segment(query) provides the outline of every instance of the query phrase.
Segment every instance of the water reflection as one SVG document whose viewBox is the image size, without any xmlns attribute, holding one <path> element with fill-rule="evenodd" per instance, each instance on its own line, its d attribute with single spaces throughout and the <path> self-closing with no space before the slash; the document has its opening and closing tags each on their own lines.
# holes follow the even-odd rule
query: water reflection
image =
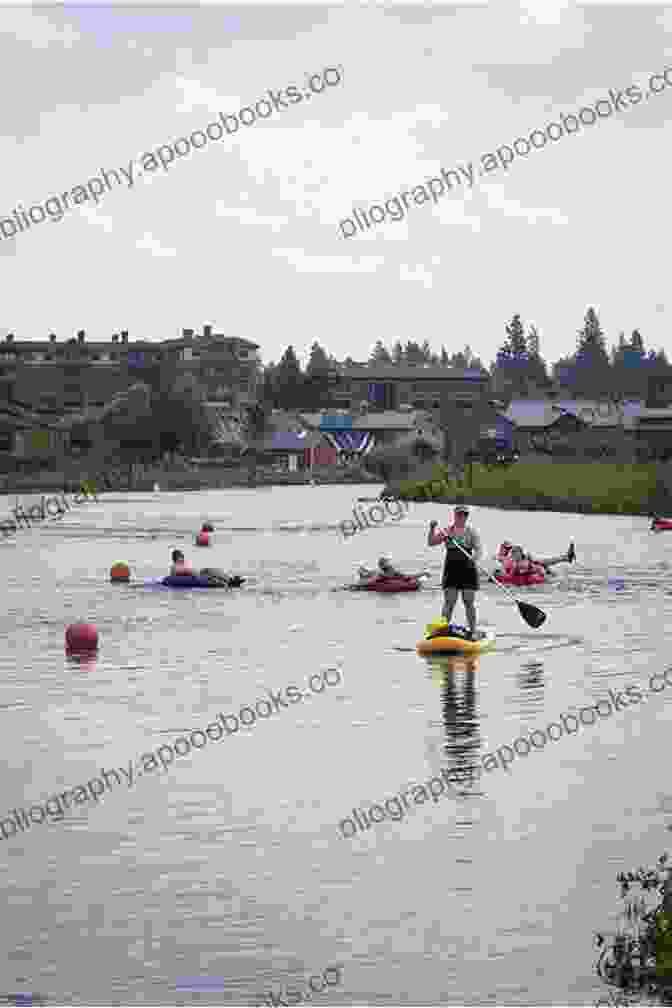
<svg viewBox="0 0 672 1008">
<path fill-rule="evenodd" d="M 482 743 L 476 709 L 477 692 L 475 686 L 475 677 L 479 660 L 476 656 L 462 655 L 436 656 L 428 660 L 431 667 L 432 678 L 440 683 L 442 718 L 446 739 L 443 747 L 449 768 L 458 770 L 462 778 L 473 782 L 477 779 L 481 763 L 480 754 Z"/>
<path fill-rule="evenodd" d="M 532 661 L 524 663 L 521 667 L 521 671 L 517 676 L 518 684 L 521 690 L 530 690 L 535 689 L 539 691 L 538 695 L 535 695 L 534 699 L 540 698 L 543 693 L 544 680 L 543 673 L 543 662 L 539 661 Z"/>
</svg>

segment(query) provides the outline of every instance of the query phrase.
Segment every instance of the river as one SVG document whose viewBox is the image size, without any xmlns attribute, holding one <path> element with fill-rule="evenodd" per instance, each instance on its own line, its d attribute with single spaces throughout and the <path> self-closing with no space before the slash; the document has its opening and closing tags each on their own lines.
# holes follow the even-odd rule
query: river
<svg viewBox="0 0 672 1008">
<path fill-rule="evenodd" d="M 660 799 L 672 791 L 668 759 L 672 688 L 483 776 L 473 788 L 416 806 L 400 821 L 386 821 L 345 840 L 338 822 L 446 769 L 467 764 L 568 713 L 664 671 L 672 653 L 671 536 L 649 534 L 647 519 L 473 509 L 473 519 L 490 553 L 504 536 L 540 554 L 563 552 L 573 538 L 578 562 L 552 584 L 519 592 L 549 614 L 544 627 L 532 631 L 506 596 L 491 584 L 478 593 L 479 617 L 497 630 L 497 649 L 470 668 L 463 662 L 428 663 L 413 650 L 426 622 L 439 615 L 442 550 L 425 547 L 427 520 L 448 517 L 442 505 L 410 504 L 407 516 L 343 538 L 339 530 L 358 496 L 374 496 L 378 487 L 303 487 L 189 493 L 109 494 L 70 510 L 63 519 L 22 531 L 2 543 L 7 576 L 2 624 L 2 817 L 119 767 L 274 692 L 326 674 L 329 687 L 175 761 L 167 770 L 111 787 L 101 800 L 72 808 L 62 821 L 35 823 L 0 841 L 5 897 L 2 993 L 30 991 L 53 1003 L 179 1004 L 196 998 L 175 988 L 198 976 L 221 988 L 196 997 L 203 1004 L 251 1004 L 338 966 L 339 982 L 311 999 L 318 1004 L 592 1004 L 606 990 L 594 974 L 593 931 L 613 924 L 619 905 L 616 873 L 654 862 L 669 840 Z M 154 590 L 108 583 L 112 563 L 127 560 L 137 581 L 163 575 L 177 546 L 197 564 L 236 570 L 249 579 L 239 592 Z M 361 562 L 372 564 L 382 552 L 407 570 L 431 570 L 430 588 L 404 595 L 339 592 Z M 64 657 L 64 626 L 83 619 L 97 624 L 101 641 L 97 660 L 81 663 Z M 216 528 L 210 550 L 193 549 L 193 533 L 207 516 Z"/>
</svg>

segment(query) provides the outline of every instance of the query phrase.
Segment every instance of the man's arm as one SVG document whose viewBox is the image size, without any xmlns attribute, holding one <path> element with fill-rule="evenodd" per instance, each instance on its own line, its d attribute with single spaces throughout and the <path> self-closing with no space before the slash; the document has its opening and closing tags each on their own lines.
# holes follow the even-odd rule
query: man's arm
<svg viewBox="0 0 672 1008">
<path fill-rule="evenodd" d="M 439 545 L 444 541 L 444 535 L 440 532 L 436 532 L 436 527 L 438 523 L 435 519 L 430 522 L 427 540 L 427 545 L 428 547 Z"/>
</svg>

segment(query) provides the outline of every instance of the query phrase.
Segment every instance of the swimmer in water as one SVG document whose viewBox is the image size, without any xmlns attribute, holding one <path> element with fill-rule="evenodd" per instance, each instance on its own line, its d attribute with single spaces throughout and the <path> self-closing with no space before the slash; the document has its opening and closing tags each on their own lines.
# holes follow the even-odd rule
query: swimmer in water
<svg viewBox="0 0 672 1008">
<path fill-rule="evenodd" d="M 179 550 L 174 550 L 171 555 L 172 563 L 170 569 L 170 576 L 180 576 L 182 575 L 193 576 L 194 572 L 191 566 L 185 561 L 184 554 Z"/>
</svg>

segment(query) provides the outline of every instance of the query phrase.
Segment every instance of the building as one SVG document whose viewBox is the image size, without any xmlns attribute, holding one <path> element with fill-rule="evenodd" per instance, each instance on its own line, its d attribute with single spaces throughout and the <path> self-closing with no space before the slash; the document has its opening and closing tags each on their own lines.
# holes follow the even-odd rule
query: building
<svg viewBox="0 0 672 1008">
<path fill-rule="evenodd" d="M 637 458 L 641 461 L 669 461 L 672 457 L 672 407 L 663 408 L 656 409 L 642 409 L 636 419 L 634 433 Z"/>
<path fill-rule="evenodd" d="M 51 334 L 48 341 L 17 341 L 11 333 L 0 346 L 0 400 L 64 412 L 103 405 L 137 381 L 144 381 L 153 386 L 170 387 L 179 377 L 192 376 L 207 400 L 235 409 L 255 403 L 260 371 L 259 345 L 246 340 L 213 333 L 212 326 L 206 324 L 200 337 L 191 329 L 184 329 L 181 338 L 155 342 L 141 341 L 129 342 L 127 330 L 113 336 L 108 341 L 89 342 L 83 329 L 72 339 L 59 343 L 55 334 Z"/>
<path fill-rule="evenodd" d="M 83 330 L 74 338 L 59 342 L 54 333 L 45 341 L 17 341 L 11 333 L 0 345 L 0 406 L 45 414 L 53 419 L 102 407 L 137 382 L 145 382 L 156 391 L 170 389 L 183 378 L 190 377 L 205 399 L 205 410 L 210 413 L 216 442 L 235 443 L 243 440 L 234 422 L 241 426 L 244 409 L 256 401 L 261 369 L 259 345 L 250 341 L 214 333 L 211 325 L 204 325 L 202 335 L 196 335 L 193 329 L 184 329 L 181 338 L 154 342 L 143 340 L 130 342 L 128 331 L 117 332 L 107 341 L 90 341 Z M 0 455 L 24 453 L 25 444 L 21 448 L 10 426 L 4 433 Z"/>
<path fill-rule="evenodd" d="M 635 428 L 642 403 L 638 400 L 628 400 L 621 402 L 590 400 L 535 400 L 524 399 L 511 401 L 505 416 L 514 423 L 514 440 L 516 449 L 522 454 L 535 453 L 548 456 L 567 456 L 631 461 L 635 453 Z"/>
<path fill-rule="evenodd" d="M 336 407 L 348 410 L 358 407 L 363 403 L 377 410 L 394 411 L 403 407 L 428 410 L 440 408 L 444 397 L 456 399 L 472 399 L 478 394 L 474 391 L 490 384 L 489 375 L 479 371 L 454 369 L 427 365 L 389 365 L 372 363 L 366 366 L 341 366 L 339 370 L 339 382 L 332 390 L 332 398 Z"/>
<path fill-rule="evenodd" d="M 319 413 L 301 414 L 302 419 L 308 428 L 320 432 L 325 440 L 337 450 L 341 461 L 353 461 L 366 455 L 376 447 L 398 446 L 411 448 L 418 439 L 423 439 L 440 451 L 442 446 L 441 431 L 437 420 L 430 412 L 417 410 L 379 411 L 362 408 L 356 412 L 334 411 Z"/>
</svg>

